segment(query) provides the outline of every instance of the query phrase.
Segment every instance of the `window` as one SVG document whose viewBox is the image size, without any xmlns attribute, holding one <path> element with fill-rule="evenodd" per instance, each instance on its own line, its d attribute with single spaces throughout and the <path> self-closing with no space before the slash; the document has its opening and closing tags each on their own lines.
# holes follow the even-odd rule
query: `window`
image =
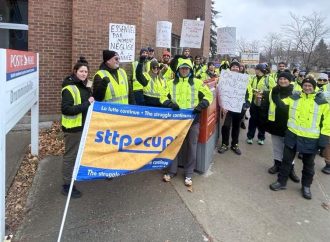
<svg viewBox="0 0 330 242">
<path fill-rule="evenodd" d="M 172 38 L 171 43 L 172 44 L 171 51 L 171 55 L 173 56 L 178 54 L 182 54 L 182 48 L 180 46 L 180 36 L 178 36 L 174 34 L 172 34 Z"/>
<path fill-rule="evenodd" d="M 0 48 L 7 48 L 21 50 L 28 50 L 28 0 L 0 0 Z"/>
</svg>

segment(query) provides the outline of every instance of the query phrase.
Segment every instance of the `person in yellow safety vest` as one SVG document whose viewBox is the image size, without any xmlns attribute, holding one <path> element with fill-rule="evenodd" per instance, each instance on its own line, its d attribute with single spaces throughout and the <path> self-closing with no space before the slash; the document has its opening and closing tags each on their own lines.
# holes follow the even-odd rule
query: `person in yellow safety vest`
<svg viewBox="0 0 330 242">
<path fill-rule="evenodd" d="M 330 84 L 328 80 L 328 75 L 325 73 L 319 73 L 319 76 L 317 80 L 317 85 L 319 88 L 319 92 L 322 92 L 325 98 L 329 104 L 330 106 Z M 322 172 L 328 175 L 330 175 L 330 144 L 326 144 L 328 145 L 322 150 L 321 149 L 321 153 L 325 159 L 325 165 L 322 170 Z"/>
<path fill-rule="evenodd" d="M 93 95 L 96 101 L 110 102 L 124 104 L 135 104 L 135 101 L 132 87 L 131 82 L 128 81 L 127 76 L 125 70 L 119 67 L 120 58 L 117 52 L 109 50 L 103 50 L 103 61 L 101 64 L 99 69 L 94 76 L 93 87 Z"/>
<path fill-rule="evenodd" d="M 79 147 L 81 137 L 89 105 L 94 102 L 94 98 L 91 95 L 91 89 L 86 86 L 89 69 L 88 63 L 84 57 L 80 57 L 80 58 L 73 67 L 73 73 L 69 76 L 65 78 L 62 84 L 62 91 L 61 110 L 62 114 L 61 123 L 64 134 L 64 141 L 65 149 L 63 157 L 62 175 L 64 184 L 63 184 L 61 193 L 66 196 L 68 195 L 74 166 Z M 82 194 L 74 185 L 71 195 L 72 198 L 79 198 Z"/>
<path fill-rule="evenodd" d="M 203 67 L 202 63 L 201 56 L 197 56 L 199 55 L 195 56 L 194 64 L 193 69 L 194 77 L 201 79 L 203 71 Z"/>
<path fill-rule="evenodd" d="M 146 72 L 149 72 L 150 70 L 150 65 L 151 61 L 157 61 L 157 60 L 154 55 L 154 48 L 150 47 L 146 48 L 148 49 L 148 56 L 146 60 Z"/>
<path fill-rule="evenodd" d="M 269 76 L 275 80 L 279 79 L 277 78 L 280 73 L 285 71 L 287 68 L 287 66 L 285 62 L 282 61 L 278 63 L 278 68 L 277 72 L 270 73 L 270 75 Z"/>
<path fill-rule="evenodd" d="M 296 93 L 288 98 L 281 100 L 278 93 L 274 88 L 273 90 L 272 98 L 276 106 L 282 106 L 288 105 L 289 111 L 289 115 L 287 124 L 288 128 L 286 132 L 284 141 L 285 145 L 283 154 L 283 158 L 277 181 L 270 185 L 270 189 L 276 191 L 283 189 L 286 189 L 286 184 L 291 167 L 291 163 L 295 156 L 297 151 L 302 153 L 303 168 L 302 173 L 302 189 L 301 187 L 302 196 L 306 199 L 311 199 L 312 195 L 310 187 L 311 186 L 314 174 L 314 160 L 318 149 L 323 148 L 330 143 L 330 106 L 322 93 L 315 93 L 316 84 L 316 80 L 305 78 L 302 83 L 303 92 L 300 94 Z"/>
<path fill-rule="evenodd" d="M 186 48 L 188 47 L 184 48 L 183 49 L 182 58 L 186 58 L 191 60 L 192 61 L 193 61 L 193 57 L 191 56 L 191 52 L 190 48 Z"/>
<path fill-rule="evenodd" d="M 193 113 L 197 114 L 193 123 L 189 130 L 183 145 L 188 147 L 186 151 L 186 156 L 187 158 L 184 162 L 184 172 L 185 178 L 184 182 L 186 186 L 192 186 L 192 177 L 194 168 L 195 168 L 197 156 L 197 147 L 199 132 L 199 113 L 204 109 L 208 107 L 213 100 L 213 95 L 208 86 L 203 83 L 200 79 L 194 78 L 193 73 L 193 67 L 190 59 L 178 58 L 175 78 L 167 83 L 166 89 L 162 92 L 160 100 L 163 106 L 171 108 L 174 110 L 185 109 L 193 109 Z M 176 158 L 172 163 L 169 169 L 169 172 L 162 177 L 165 182 L 169 182 L 177 173 L 178 162 Z M 183 152 L 182 148 L 180 152 Z"/>
<path fill-rule="evenodd" d="M 150 71 L 148 72 L 143 72 L 143 68 L 144 58 L 145 57 L 141 56 L 136 71 L 137 80 L 140 82 L 143 87 L 143 91 L 145 103 L 146 106 L 161 106 L 161 104 L 159 100 L 161 92 L 165 89 L 165 82 L 162 77 L 160 73 L 160 67 L 158 62 L 153 60 L 150 64 Z"/>
<path fill-rule="evenodd" d="M 145 103 L 144 97 L 143 94 L 143 87 L 137 79 L 136 76 L 136 69 L 138 65 L 138 60 L 133 62 L 132 63 L 132 79 L 134 96 L 136 104 L 137 105 L 144 105 Z M 146 60 L 148 56 L 148 49 L 146 48 L 141 48 L 140 52 L 140 56 L 139 58 L 142 56 L 144 56 Z M 143 72 L 147 72 L 147 62 L 144 62 L 143 65 Z"/>
<path fill-rule="evenodd" d="M 168 51 L 164 51 L 163 53 L 162 60 L 162 64 L 160 66 L 161 69 L 164 69 L 165 72 L 164 73 L 162 76 L 162 77 L 165 81 L 165 85 L 166 83 L 166 82 L 173 79 L 174 77 L 174 73 L 170 67 L 170 63 L 171 53 Z"/>
<path fill-rule="evenodd" d="M 222 141 L 222 145 L 218 149 L 218 153 L 225 153 L 229 148 L 230 128 L 231 130 L 231 145 L 230 149 L 237 155 L 241 155 L 241 151 L 238 144 L 239 142 L 240 123 L 245 114 L 246 110 L 250 107 L 252 99 L 252 91 L 251 87 L 247 84 L 245 97 L 245 101 L 241 108 L 240 112 L 235 112 L 226 110 L 222 106 L 221 110 L 221 114 L 224 118 L 224 122 L 221 129 Z M 240 63 L 236 60 L 230 63 L 230 71 L 239 73 Z M 232 90 L 235 91 L 237 90 Z"/>
<path fill-rule="evenodd" d="M 247 138 L 246 142 L 249 144 L 253 144 L 253 139 L 255 135 L 256 130 L 258 127 L 258 144 L 263 146 L 265 138 L 265 121 L 267 120 L 268 112 L 267 114 L 268 107 L 265 102 L 267 96 L 267 92 L 275 86 L 275 80 L 267 75 L 267 66 L 264 64 L 258 64 L 255 68 L 256 75 L 251 78 L 249 82 L 250 87 L 253 91 L 253 100 L 250 109 L 250 116 L 248 128 Z"/>
<path fill-rule="evenodd" d="M 265 126 L 267 132 L 271 134 L 273 154 L 274 165 L 268 169 L 269 174 L 274 174 L 278 173 L 280 168 L 283 157 L 284 143 L 284 138 L 287 128 L 288 112 L 288 108 L 283 108 L 276 106 L 272 99 L 272 90 L 278 93 L 281 99 L 287 98 L 292 95 L 293 91 L 293 86 L 290 82 L 295 78 L 290 72 L 285 71 L 278 74 L 277 79 L 278 77 L 277 84 L 270 92 L 268 101 L 269 105 L 268 110 L 268 119 Z M 292 161 L 292 166 L 290 171 L 289 178 L 294 182 L 298 183 L 300 180 L 296 174 L 294 168 L 294 161 Z"/>
<path fill-rule="evenodd" d="M 207 70 L 201 74 L 201 78 L 199 78 L 203 81 L 211 79 L 217 79 L 218 77 L 218 76 L 215 72 L 215 67 L 214 62 L 208 62 L 207 66 Z"/>
</svg>

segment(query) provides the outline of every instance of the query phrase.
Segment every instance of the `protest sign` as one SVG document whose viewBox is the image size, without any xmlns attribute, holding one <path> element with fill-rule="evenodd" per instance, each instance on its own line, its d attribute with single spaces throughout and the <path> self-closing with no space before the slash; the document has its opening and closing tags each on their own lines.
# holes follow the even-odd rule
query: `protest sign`
<svg viewBox="0 0 330 242">
<path fill-rule="evenodd" d="M 218 92 L 219 96 L 220 106 L 225 109 L 234 112 L 241 112 L 243 103 L 245 102 L 246 89 L 248 84 L 249 79 L 248 74 L 243 74 L 235 72 L 232 72 L 228 70 L 222 70 L 218 86 Z"/>
<path fill-rule="evenodd" d="M 162 169 L 168 166 L 176 156 L 193 120 L 192 110 L 183 110 L 176 112 L 169 109 L 150 107 L 95 102 L 90 117 L 86 122 L 77 160 L 76 162 L 80 166 L 75 168 L 76 180 L 102 179 L 120 176 L 134 172 L 147 170 Z"/>
<path fill-rule="evenodd" d="M 135 36 L 136 30 L 135 25 L 131 25 L 121 24 L 110 23 L 109 28 L 109 50 L 111 50 L 115 51 L 119 54 L 121 62 L 130 62 L 134 61 L 135 47 Z"/>
<path fill-rule="evenodd" d="M 183 19 L 181 34 L 180 45 L 180 47 L 199 48 L 201 48 L 201 45 L 204 27 L 204 21 L 195 20 Z"/>
<path fill-rule="evenodd" d="M 172 23 L 167 21 L 157 21 L 156 38 L 156 47 L 171 48 L 171 41 L 172 27 Z"/>
<path fill-rule="evenodd" d="M 224 55 L 226 54 L 231 55 L 235 55 L 236 51 L 236 28 L 234 27 L 225 27 L 223 28 L 218 28 L 217 31 L 217 54 Z"/>
<path fill-rule="evenodd" d="M 259 64 L 259 60 L 260 54 L 257 52 L 241 52 L 241 64 L 246 65 L 255 65 Z"/>
</svg>

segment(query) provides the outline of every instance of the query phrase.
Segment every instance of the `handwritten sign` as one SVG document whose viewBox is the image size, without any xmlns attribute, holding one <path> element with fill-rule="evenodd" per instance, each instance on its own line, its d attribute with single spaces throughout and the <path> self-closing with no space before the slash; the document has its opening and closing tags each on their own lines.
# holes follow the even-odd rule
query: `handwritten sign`
<svg viewBox="0 0 330 242">
<path fill-rule="evenodd" d="M 246 64 L 255 65 L 259 64 L 259 60 L 260 54 L 257 52 L 241 52 L 241 64 Z"/>
<path fill-rule="evenodd" d="M 156 47 L 171 48 L 171 39 L 172 27 L 172 23 L 167 21 L 157 21 L 156 38 Z"/>
<path fill-rule="evenodd" d="M 241 112 L 243 103 L 245 102 L 245 96 L 248 83 L 249 79 L 248 74 L 243 74 L 235 72 L 231 72 L 230 70 L 222 70 L 220 77 L 218 88 L 219 98 L 220 102 L 220 106 L 225 109 L 234 112 Z"/>
<path fill-rule="evenodd" d="M 204 21 L 195 20 L 183 19 L 182 29 L 181 32 L 180 47 L 199 48 L 201 48 L 201 45 L 204 27 Z"/>
<path fill-rule="evenodd" d="M 121 24 L 110 23 L 109 28 L 109 50 L 111 50 L 116 51 L 119 55 L 122 63 L 123 62 L 130 62 L 134 61 L 135 45 L 135 36 L 136 30 L 135 25 L 131 25 Z"/>
<path fill-rule="evenodd" d="M 223 55 L 227 54 L 231 55 L 235 55 L 236 51 L 236 28 L 234 27 L 225 27 L 223 28 L 218 28 L 217 31 L 217 53 Z"/>
</svg>

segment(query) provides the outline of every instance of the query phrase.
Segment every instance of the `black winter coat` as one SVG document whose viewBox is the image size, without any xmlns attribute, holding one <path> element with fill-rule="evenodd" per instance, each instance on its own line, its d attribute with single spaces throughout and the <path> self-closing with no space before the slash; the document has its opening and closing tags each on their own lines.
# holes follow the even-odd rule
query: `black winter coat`
<svg viewBox="0 0 330 242">
<path fill-rule="evenodd" d="M 284 137 L 285 135 L 285 131 L 287 130 L 288 112 L 288 106 L 282 107 L 281 107 L 276 106 L 275 111 L 275 121 L 271 121 L 267 119 L 267 121 L 265 127 L 266 131 L 273 135 Z M 293 89 L 293 85 L 289 85 L 288 87 L 282 87 L 278 85 L 273 88 L 274 89 L 279 89 L 279 94 L 281 99 L 287 98 L 288 97 L 292 95 Z"/>
<path fill-rule="evenodd" d="M 74 105 L 74 100 L 71 94 L 67 89 L 63 91 L 62 90 L 62 94 L 61 111 L 63 115 L 66 115 L 73 116 L 82 113 L 82 126 L 77 127 L 68 129 L 63 126 L 62 125 L 62 130 L 65 132 L 70 132 L 70 133 L 82 131 L 85 121 L 88 109 L 90 103 L 88 100 L 91 96 L 91 89 L 88 87 L 86 87 L 85 83 L 77 78 L 74 74 L 65 78 L 62 84 L 62 88 L 69 85 L 74 85 L 78 87 L 80 93 L 81 99 L 81 104 L 77 105 Z"/>
</svg>

